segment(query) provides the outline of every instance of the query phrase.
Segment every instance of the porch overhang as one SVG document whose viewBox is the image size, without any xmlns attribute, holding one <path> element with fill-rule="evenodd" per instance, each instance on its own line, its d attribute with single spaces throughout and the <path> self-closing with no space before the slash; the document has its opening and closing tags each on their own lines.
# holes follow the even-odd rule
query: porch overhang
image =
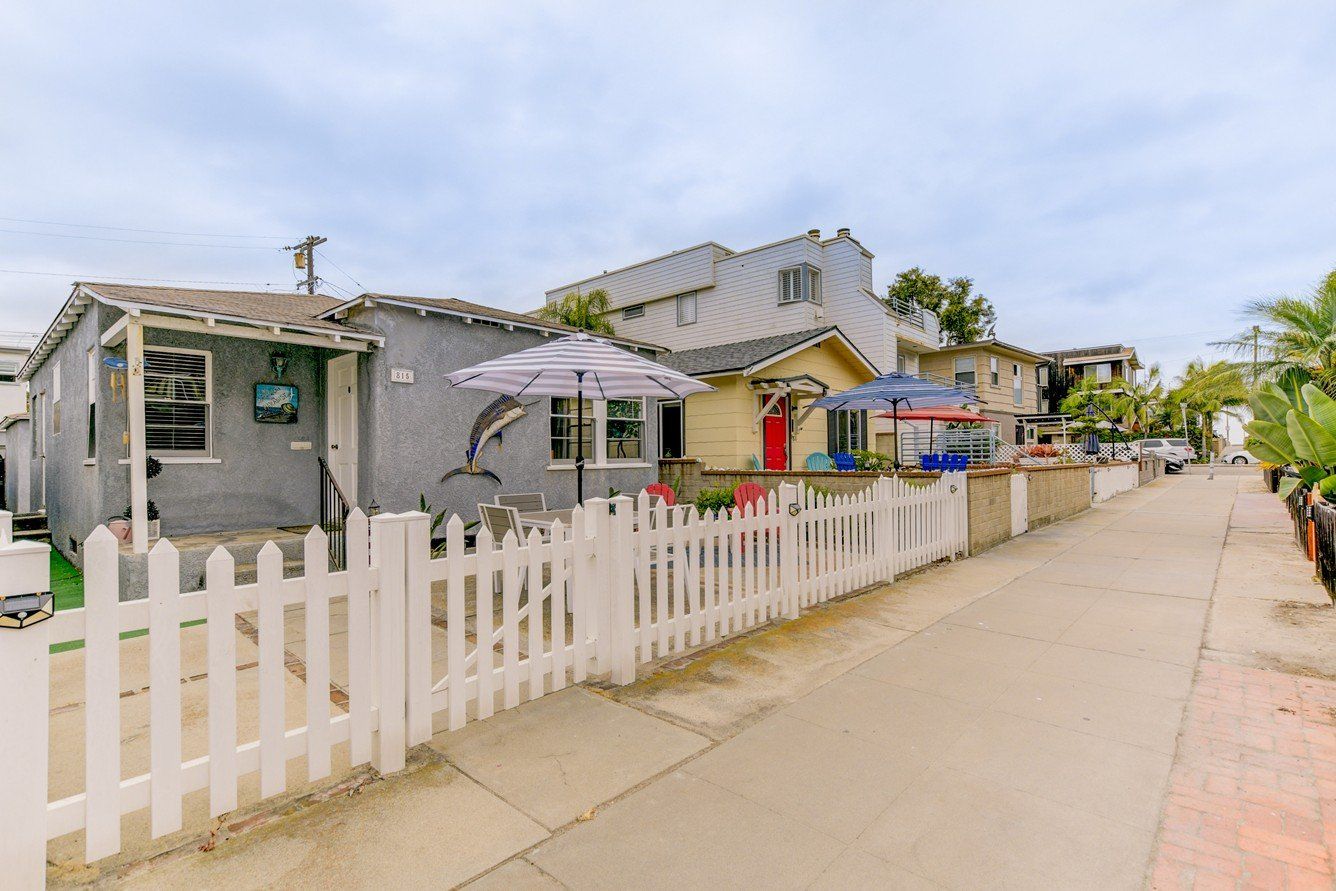
<svg viewBox="0 0 1336 891">
<path fill-rule="evenodd" d="M 351 328 L 345 333 L 287 324 L 281 324 L 182 310 L 171 310 L 156 306 L 151 307 L 109 302 L 126 313 L 101 336 L 101 346 L 113 347 L 125 342 L 128 328 L 134 323 L 144 328 L 166 329 L 213 336 L 243 338 L 279 343 L 303 345 L 350 352 L 366 352 L 373 346 L 384 346 L 384 337 Z"/>
<path fill-rule="evenodd" d="M 747 381 L 747 387 L 763 396 L 761 407 L 752 420 L 752 431 L 758 430 L 761 420 L 779 399 L 788 396 L 795 404 L 800 400 L 809 400 L 813 402 L 829 393 L 829 386 L 819 379 L 811 375 L 802 374 L 783 378 L 771 379 L 756 379 Z M 795 431 L 800 429 L 813 410 L 813 405 L 809 404 L 799 414 L 795 414 L 793 422 Z"/>
</svg>

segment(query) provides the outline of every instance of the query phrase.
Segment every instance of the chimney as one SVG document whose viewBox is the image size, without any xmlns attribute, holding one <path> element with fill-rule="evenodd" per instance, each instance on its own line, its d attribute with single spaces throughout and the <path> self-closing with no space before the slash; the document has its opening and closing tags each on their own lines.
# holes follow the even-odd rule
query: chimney
<svg viewBox="0 0 1336 891">
<path fill-rule="evenodd" d="M 821 230 L 816 228 L 808 229 L 807 235 L 813 239 L 820 240 L 821 234 Z"/>
<path fill-rule="evenodd" d="M 846 227 L 842 227 L 837 230 L 837 237 L 851 237 L 851 232 L 850 228 Z"/>
</svg>

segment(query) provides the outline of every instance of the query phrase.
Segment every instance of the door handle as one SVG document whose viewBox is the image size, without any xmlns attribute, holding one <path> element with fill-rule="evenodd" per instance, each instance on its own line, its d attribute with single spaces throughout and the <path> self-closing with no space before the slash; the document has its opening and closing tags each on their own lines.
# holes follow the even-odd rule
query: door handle
<svg viewBox="0 0 1336 891">
<path fill-rule="evenodd" d="M 331 444 L 330 448 L 333 450 L 337 450 L 340 446 L 337 444 Z"/>
</svg>

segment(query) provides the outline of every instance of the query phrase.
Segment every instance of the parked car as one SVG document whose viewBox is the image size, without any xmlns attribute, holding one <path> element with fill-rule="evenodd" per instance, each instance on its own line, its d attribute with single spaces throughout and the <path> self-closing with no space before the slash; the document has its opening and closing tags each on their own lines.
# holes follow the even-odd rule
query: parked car
<svg viewBox="0 0 1336 891">
<path fill-rule="evenodd" d="M 1224 449 L 1221 456 L 1221 461 L 1236 464 L 1253 464 L 1260 463 L 1257 458 L 1240 445 L 1233 445 Z"/>
<path fill-rule="evenodd" d="M 1172 455 L 1183 463 L 1188 463 L 1196 459 L 1196 452 L 1186 439 L 1178 438 L 1170 439 L 1144 439 L 1133 443 L 1134 448 L 1138 446 L 1144 451 L 1152 451 L 1163 456 L 1167 457 Z"/>
</svg>

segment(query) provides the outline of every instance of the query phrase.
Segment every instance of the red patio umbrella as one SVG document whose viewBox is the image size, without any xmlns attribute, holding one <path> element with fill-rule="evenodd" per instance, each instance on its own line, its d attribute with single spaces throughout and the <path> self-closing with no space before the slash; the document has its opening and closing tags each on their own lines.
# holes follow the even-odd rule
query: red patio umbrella
<svg viewBox="0 0 1336 891">
<path fill-rule="evenodd" d="M 949 406 L 938 406 L 918 409 L 909 409 L 898 412 L 898 420 L 906 420 L 917 421 L 928 420 L 930 425 L 928 451 L 932 452 L 934 424 L 938 420 L 948 423 L 952 422 L 975 423 L 1000 423 L 998 420 L 965 408 Z M 891 412 L 882 413 L 879 417 L 889 418 L 893 417 Z M 898 442 L 895 450 L 899 452 Z"/>
</svg>

